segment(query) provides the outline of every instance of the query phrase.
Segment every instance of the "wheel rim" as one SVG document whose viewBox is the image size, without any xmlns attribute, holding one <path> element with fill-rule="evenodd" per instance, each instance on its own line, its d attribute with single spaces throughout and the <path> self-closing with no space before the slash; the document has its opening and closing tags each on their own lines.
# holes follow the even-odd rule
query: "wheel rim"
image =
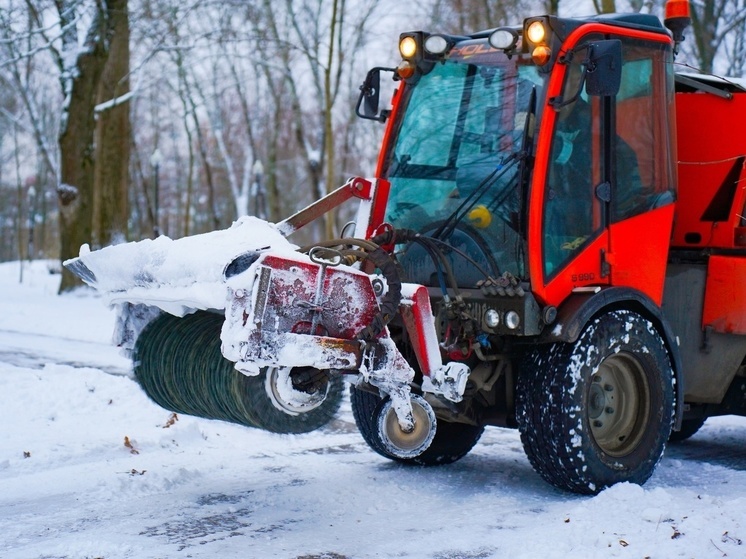
<svg viewBox="0 0 746 559">
<path fill-rule="evenodd" d="M 266 392 L 273 406 L 283 412 L 290 415 L 297 415 L 308 412 L 317 408 L 323 404 L 329 392 L 331 383 L 327 381 L 323 388 L 311 393 L 295 390 L 290 374 L 293 368 L 285 367 L 271 367 L 266 370 L 265 383 Z"/>
<path fill-rule="evenodd" d="M 391 400 L 386 401 L 381 411 L 382 416 L 379 422 L 380 435 L 384 444 L 392 454 L 400 458 L 413 458 L 419 455 L 429 447 L 435 434 L 436 422 L 434 412 L 427 402 L 419 396 L 412 395 L 411 400 L 414 423 L 414 429 L 410 432 L 403 431 L 400 426 Z"/>
<path fill-rule="evenodd" d="M 650 418 L 651 400 L 650 388 L 643 367 L 637 359 L 630 354 L 619 352 L 604 360 L 597 371 L 592 377 L 588 397 L 588 417 L 593 438 L 602 451 L 613 457 L 623 457 L 635 449 L 644 435 Z"/>
</svg>

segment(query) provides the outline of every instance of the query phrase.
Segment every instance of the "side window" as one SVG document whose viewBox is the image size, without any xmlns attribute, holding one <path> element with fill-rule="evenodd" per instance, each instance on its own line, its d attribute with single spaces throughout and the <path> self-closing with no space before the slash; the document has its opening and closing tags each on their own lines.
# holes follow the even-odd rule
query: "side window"
<svg viewBox="0 0 746 559">
<path fill-rule="evenodd" d="M 611 220 L 617 222 L 673 201 L 665 160 L 660 149 L 665 146 L 666 136 L 661 128 L 661 115 L 666 112 L 663 50 L 648 46 L 637 46 L 633 40 L 625 39 L 623 43 L 623 59 L 621 88 L 616 98 L 615 136 L 612 187 Z"/>
<path fill-rule="evenodd" d="M 589 98 L 584 91 L 579 91 L 583 72 L 582 57 L 578 56 L 567 67 L 562 97 L 565 101 L 574 100 L 564 105 L 558 113 L 551 147 L 548 179 L 546 183 L 544 221 L 544 257 L 545 275 L 550 276 L 581 249 L 585 243 L 601 225 L 598 215 L 597 199 L 594 195 L 594 185 L 598 184 L 600 175 L 600 131 L 599 122 L 600 108 L 598 98 Z"/>
</svg>

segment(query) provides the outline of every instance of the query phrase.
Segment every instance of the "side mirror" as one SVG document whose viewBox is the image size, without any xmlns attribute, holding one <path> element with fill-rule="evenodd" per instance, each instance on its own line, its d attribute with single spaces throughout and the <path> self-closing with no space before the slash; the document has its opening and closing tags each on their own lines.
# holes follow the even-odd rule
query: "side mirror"
<svg viewBox="0 0 746 559">
<path fill-rule="evenodd" d="M 619 92 L 621 81 L 622 59 L 622 52 L 621 41 L 616 39 L 593 42 L 588 44 L 588 57 L 586 61 L 585 86 L 587 94 L 593 96 L 614 96 Z"/>
<path fill-rule="evenodd" d="M 382 111 L 379 115 L 380 91 L 380 81 L 381 71 L 388 71 L 395 72 L 395 69 L 388 68 L 376 67 L 369 71 L 364 82 L 360 88 L 360 95 L 356 107 L 356 112 L 357 116 L 366 119 L 384 122 L 388 116 L 389 111 Z"/>
</svg>

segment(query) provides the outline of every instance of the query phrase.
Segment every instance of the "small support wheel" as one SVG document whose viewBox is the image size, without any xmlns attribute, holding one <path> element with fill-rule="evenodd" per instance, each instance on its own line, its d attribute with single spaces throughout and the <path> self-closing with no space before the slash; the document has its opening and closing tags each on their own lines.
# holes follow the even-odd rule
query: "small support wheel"
<svg viewBox="0 0 746 559">
<path fill-rule="evenodd" d="M 404 459 L 410 459 L 419 456 L 430 446 L 436 433 L 437 423 L 434 411 L 428 402 L 421 396 L 412 393 L 411 402 L 414 424 L 410 431 L 405 431 L 400 425 L 391 399 L 387 398 L 381 402 L 377 411 L 378 419 L 377 423 L 380 441 L 386 452 L 397 458 Z"/>
<path fill-rule="evenodd" d="M 434 466 L 450 464 L 463 458 L 478 442 L 484 430 L 484 426 L 438 420 L 434 437 L 427 450 L 413 458 L 402 458 L 392 454 L 382 443 L 378 426 L 379 410 L 383 405 L 381 396 L 374 392 L 353 386 L 350 390 L 350 398 L 355 422 L 363 438 L 372 450 L 385 457 L 403 463 L 424 466 Z"/>
</svg>

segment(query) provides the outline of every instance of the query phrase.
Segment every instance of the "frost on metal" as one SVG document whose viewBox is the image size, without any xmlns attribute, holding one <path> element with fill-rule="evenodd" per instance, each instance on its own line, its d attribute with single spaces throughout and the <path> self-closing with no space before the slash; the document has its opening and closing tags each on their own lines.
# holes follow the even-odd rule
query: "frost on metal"
<svg viewBox="0 0 746 559">
<path fill-rule="evenodd" d="M 247 270 L 227 280 L 229 291 L 225 322 L 221 336 L 224 357 L 237 363 L 237 369 L 251 375 L 263 366 L 310 366 L 321 369 L 356 370 L 359 362 L 357 338 L 361 331 L 372 322 L 378 311 L 378 304 L 369 276 L 349 266 L 328 266 L 303 254 L 278 254 L 273 251 L 266 251 Z"/>
<path fill-rule="evenodd" d="M 114 332 L 112 338 L 113 343 L 122 350 L 126 357 L 131 357 L 137 339 L 144 328 L 161 313 L 159 308 L 141 304 L 121 303 L 116 305 L 116 316 Z"/>
<path fill-rule="evenodd" d="M 364 380 L 377 387 L 384 393 L 389 395 L 400 426 L 405 431 L 410 431 L 414 425 L 414 419 L 410 395 L 410 384 L 414 378 L 414 371 L 401 354 L 391 338 L 382 338 L 365 352 L 360 372 Z"/>
<path fill-rule="evenodd" d="M 377 387 L 391 398 L 392 406 L 403 429 L 411 429 L 413 422 L 409 383 L 414 379 L 414 371 L 401 354 L 387 332 L 375 340 L 363 341 L 360 335 L 379 313 L 378 301 L 369 275 L 346 265 L 330 265 L 304 254 L 278 254 L 267 250 L 249 268 L 227 280 L 229 291 L 225 322 L 221 334 L 223 356 L 236 363 L 237 370 L 248 375 L 257 374 L 263 367 L 311 367 L 323 370 L 338 370 L 360 374 L 363 380 Z"/>
</svg>

